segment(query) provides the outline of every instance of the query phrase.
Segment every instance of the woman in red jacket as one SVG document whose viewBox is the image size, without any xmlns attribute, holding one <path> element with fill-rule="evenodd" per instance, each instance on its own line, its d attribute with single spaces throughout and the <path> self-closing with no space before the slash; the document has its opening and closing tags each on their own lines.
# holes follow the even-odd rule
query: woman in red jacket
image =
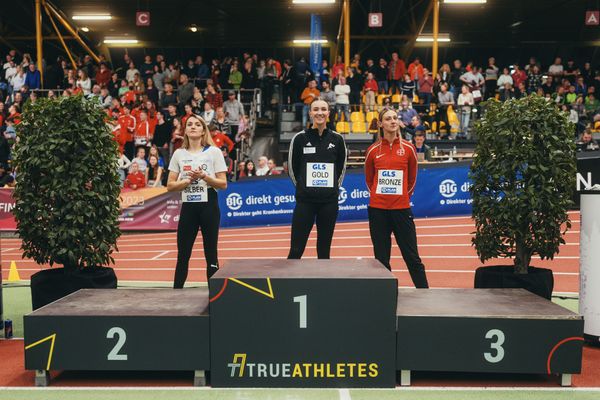
<svg viewBox="0 0 600 400">
<path fill-rule="evenodd" d="M 428 284 L 424 266 L 418 254 L 416 230 L 410 205 L 410 197 L 414 193 L 417 171 L 417 157 L 416 150 L 412 143 L 402 139 L 399 133 L 399 121 L 396 110 L 385 108 L 380 113 L 379 117 L 380 139 L 368 148 L 365 163 L 365 174 L 367 187 L 370 192 L 370 202 L 368 211 L 370 232 L 375 256 L 385 267 L 391 270 L 390 260 L 391 252 L 391 234 L 393 233 L 414 284 L 418 288 L 428 288 Z"/>
</svg>

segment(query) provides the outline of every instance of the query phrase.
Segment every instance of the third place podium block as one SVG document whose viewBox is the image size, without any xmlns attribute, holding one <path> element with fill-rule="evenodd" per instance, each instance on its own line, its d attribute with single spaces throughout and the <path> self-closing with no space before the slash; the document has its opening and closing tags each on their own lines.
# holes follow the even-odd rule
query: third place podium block
<svg viewBox="0 0 600 400">
<path fill-rule="evenodd" d="M 395 353 L 397 279 L 376 260 L 240 260 L 229 262 L 210 279 L 211 350 L 211 382 L 213 387 L 395 387 Z"/>
</svg>

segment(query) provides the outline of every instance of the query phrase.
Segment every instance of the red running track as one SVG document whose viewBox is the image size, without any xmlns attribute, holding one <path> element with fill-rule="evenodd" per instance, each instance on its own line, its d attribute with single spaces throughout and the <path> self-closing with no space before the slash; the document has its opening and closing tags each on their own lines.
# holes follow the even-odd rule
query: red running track
<svg viewBox="0 0 600 400">
<path fill-rule="evenodd" d="M 442 218 L 416 219 L 419 250 L 425 266 L 431 287 L 473 288 L 474 271 L 481 264 L 471 243 L 474 226 L 471 217 L 449 217 Z M 119 281 L 172 281 L 177 255 L 176 232 L 123 235 L 118 242 L 118 252 L 114 254 L 116 271 Z M 286 257 L 289 249 L 290 226 L 221 229 L 219 241 L 219 257 L 221 265 L 225 265 L 231 260 L 240 260 L 258 258 L 276 259 Z M 555 277 L 555 293 L 577 293 L 579 286 L 579 212 L 571 212 L 570 216 L 574 225 L 565 235 L 566 244 L 561 246 L 559 254 L 552 260 L 544 260 L 534 257 L 532 265 L 553 269 Z M 373 254 L 367 222 L 337 223 L 330 256 L 335 259 L 372 258 Z M 15 260 L 21 279 L 27 279 L 41 268 L 32 260 L 23 260 L 19 239 L 6 239 L 1 239 L 3 270 L 3 280 L 7 279 L 10 262 Z M 206 282 L 205 265 L 201 239 L 199 234 L 192 255 L 188 282 Z M 399 280 L 399 286 L 412 286 L 411 281 L 397 246 L 394 243 L 392 253 L 392 270 Z M 316 232 L 312 231 L 304 258 L 316 258 Z M 485 265 L 498 264 L 512 265 L 512 260 L 490 260 Z"/>
</svg>

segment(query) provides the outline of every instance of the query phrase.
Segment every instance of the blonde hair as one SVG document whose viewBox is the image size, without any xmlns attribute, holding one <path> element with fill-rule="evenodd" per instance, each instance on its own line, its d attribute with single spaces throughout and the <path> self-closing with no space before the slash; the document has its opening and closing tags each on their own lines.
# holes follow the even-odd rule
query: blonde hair
<svg viewBox="0 0 600 400">
<path fill-rule="evenodd" d="M 186 132 L 187 121 L 188 121 L 192 118 L 198 119 L 201 123 L 203 127 L 204 134 L 201 140 L 201 146 L 215 146 L 214 142 L 212 139 L 208 126 L 206 122 L 203 118 L 196 114 L 192 114 L 187 118 L 186 122 L 186 126 L 182 127 L 184 132 L 183 137 L 184 135 L 182 148 L 189 149 L 190 145 L 190 142 Z"/>
</svg>

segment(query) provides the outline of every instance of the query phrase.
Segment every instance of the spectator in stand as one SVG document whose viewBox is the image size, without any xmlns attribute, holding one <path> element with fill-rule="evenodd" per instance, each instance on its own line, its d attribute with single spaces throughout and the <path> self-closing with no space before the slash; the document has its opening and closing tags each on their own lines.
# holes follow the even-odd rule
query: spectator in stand
<svg viewBox="0 0 600 400">
<path fill-rule="evenodd" d="M 460 128 L 462 135 L 468 137 L 469 124 L 470 120 L 471 108 L 475 103 L 474 98 L 467 85 L 463 85 L 462 89 L 457 101 L 457 105 L 459 106 Z M 451 134 L 449 139 L 455 139 L 457 135 Z"/>
<path fill-rule="evenodd" d="M 375 111 L 376 97 L 377 92 L 378 94 L 378 87 L 377 83 L 374 78 L 373 72 L 367 72 L 367 78 L 364 83 L 363 90 L 365 94 L 365 108 L 367 112 L 371 111 Z M 372 60 L 368 60 L 367 59 L 367 63 L 371 61 L 372 64 Z M 322 96 L 325 101 L 330 102 Z"/>
<path fill-rule="evenodd" d="M 570 87 L 569 85 L 569 90 L 565 97 L 566 104 L 572 105 L 575 102 L 577 97 L 576 88 L 575 86 L 571 85 Z"/>
<path fill-rule="evenodd" d="M 351 107 L 351 111 L 359 111 L 361 102 L 361 92 L 363 87 L 362 76 L 356 72 L 354 68 L 348 68 L 346 79 L 346 82 L 350 89 L 349 99 Z"/>
<path fill-rule="evenodd" d="M 246 162 L 244 161 L 239 161 L 237 165 L 236 176 L 236 180 L 238 180 L 244 177 L 245 177 L 245 170 Z"/>
<path fill-rule="evenodd" d="M 10 173 L 7 164 L 3 163 L 0 163 L 0 188 L 8 187 L 11 188 L 15 186 L 16 182 L 14 178 Z"/>
<path fill-rule="evenodd" d="M 307 126 L 308 120 L 308 113 L 311 103 L 320 96 L 320 92 L 317 88 L 317 81 L 313 79 L 308 82 L 307 87 L 303 91 L 300 97 L 303 103 L 302 120 L 302 125 L 304 130 Z"/>
<path fill-rule="evenodd" d="M 379 64 L 375 68 L 374 75 L 379 89 L 381 94 L 387 94 L 389 90 L 389 85 L 387 77 L 388 77 L 388 69 L 386 60 L 383 58 L 379 58 Z"/>
<path fill-rule="evenodd" d="M 574 60 L 570 59 L 567 63 L 567 66 L 565 67 L 563 77 L 567 79 L 572 85 L 575 84 L 576 78 L 578 74 L 579 76 L 579 70 L 577 66 L 575 64 Z"/>
<path fill-rule="evenodd" d="M 548 75 L 545 82 L 542 86 L 542 89 L 545 95 L 552 95 L 556 90 L 556 86 L 554 81 L 554 77 L 552 75 Z"/>
<path fill-rule="evenodd" d="M 200 114 L 207 124 L 210 125 L 215 117 L 215 112 L 210 102 L 205 102 L 204 107 L 204 111 Z"/>
<path fill-rule="evenodd" d="M 295 101 L 295 95 L 292 77 L 295 73 L 291 64 L 291 60 L 284 60 L 284 68 L 282 73 L 279 79 L 280 79 L 282 86 L 282 104 L 286 104 L 289 105 Z"/>
<path fill-rule="evenodd" d="M 170 158 L 169 145 L 171 139 L 172 129 L 172 124 L 166 122 L 165 119 L 164 114 L 161 110 L 156 112 L 157 123 L 154 130 L 153 145 L 155 145 L 164 162 L 164 165 L 169 165 Z"/>
<path fill-rule="evenodd" d="M 191 104 L 185 104 L 184 107 L 184 114 L 181 119 L 181 122 L 184 127 L 186 124 L 187 119 L 193 115 L 193 108 Z"/>
<path fill-rule="evenodd" d="M 498 78 L 499 68 L 495 64 L 495 58 L 491 56 L 488 60 L 488 65 L 485 71 L 485 99 L 493 98 L 499 85 L 498 82 Z"/>
<path fill-rule="evenodd" d="M 400 120 L 399 123 L 404 132 L 406 140 L 410 140 L 414 137 L 417 132 L 421 132 L 424 134 L 427 129 L 423 124 L 421 120 L 420 116 L 416 115 L 412 117 L 410 124 L 406 125 Z"/>
<path fill-rule="evenodd" d="M 16 69 L 16 73 L 12 78 L 10 82 L 10 86 L 12 87 L 12 92 L 18 92 L 25 85 L 26 75 L 22 67 L 23 66 L 17 66 Z"/>
<path fill-rule="evenodd" d="M 335 85 L 334 91 L 336 95 L 336 121 L 341 121 L 342 113 L 344 117 L 344 121 L 348 122 L 350 127 L 350 132 L 352 129 L 352 123 L 350 120 L 350 114 L 349 97 L 351 90 L 350 86 L 346 84 L 346 79 L 343 75 L 339 79 L 339 84 Z"/>
<path fill-rule="evenodd" d="M 126 177 L 126 172 L 129 168 L 131 165 L 131 161 L 125 156 L 123 152 L 119 151 L 119 158 L 117 164 L 118 171 L 120 179 L 120 186 L 123 187 Z"/>
<path fill-rule="evenodd" d="M 14 60 L 10 59 L 4 66 L 4 77 L 6 81 L 10 83 L 12 78 L 17 74 L 17 66 Z"/>
<path fill-rule="evenodd" d="M 575 88 L 576 93 L 579 94 L 583 95 L 587 94 L 588 90 L 588 86 L 585 82 L 583 75 L 580 75 L 577 79 L 576 81 Z"/>
<path fill-rule="evenodd" d="M 400 91 L 400 84 L 402 80 L 406 73 L 406 67 L 404 61 L 400 59 L 397 52 L 394 52 L 388 66 L 388 79 L 390 86 L 392 95 Z"/>
<path fill-rule="evenodd" d="M 136 127 L 136 130 L 134 136 L 134 142 L 136 147 L 141 146 L 148 147 L 152 138 L 153 134 L 150 128 L 150 125 L 148 119 L 148 112 L 144 110 L 139 112 L 139 123 Z"/>
<path fill-rule="evenodd" d="M 343 60 L 342 56 L 337 56 L 336 61 L 336 62 L 333 66 L 331 72 L 331 76 L 333 77 L 337 77 L 341 71 L 342 75 L 346 69 Z"/>
<path fill-rule="evenodd" d="M 537 93 L 538 89 L 542 88 L 542 84 L 543 78 L 540 69 L 537 65 L 532 66 L 527 73 L 527 91 L 529 94 L 533 93 Z"/>
<path fill-rule="evenodd" d="M 473 97 L 474 101 L 479 101 L 482 99 L 482 95 L 481 90 L 485 82 L 484 78 L 479 71 L 479 67 L 473 66 L 472 65 L 471 70 L 462 75 L 460 79 L 464 84 L 468 86 L 469 90 Z"/>
<path fill-rule="evenodd" d="M 540 65 L 537 61 L 535 57 L 530 57 L 529 62 L 529 64 L 524 67 L 525 71 L 528 72 L 533 69 L 533 67 L 537 65 L 540 69 L 541 71 L 541 67 Z"/>
<path fill-rule="evenodd" d="M 329 82 L 330 80 L 330 72 L 327 60 L 322 60 L 322 63 L 320 67 L 317 72 L 318 77 L 319 87 L 322 87 L 322 83 L 326 81 Z"/>
<path fill-rule="evenodd" d="M 423 159 L 427 161 L 432 161 L 432 156 L 430 147 L 425 143 L 425 133 L 421 130 L 417 129 L 414 136 L 413 140 L 416 150 L 419 159 L 419 154 L 423 154 Z M 419 161 L 423 161 L 420 158 Z"/>
<path fill-rule="evenodd" d="M 226 146 L 230 154 L 232 152 L 235 144 L 228 136 L 218 130 L 217 126 L 212 123 L 209 127 L 209 131 L 215 145 L 220 148 Z"/>
<path fill-rule="evenodd" d="M 145 173 L 147 167 L 146 154 L 146 150 L 145 146 L 139 146 L 137 149 L 137 153 L 136 157 L 132 159 L 132 163 L 137 163 L 139 168 L 139 172 Z"/>
<path fill-rule="evenodd" d="M 159 93 L 158 89 L 154 86 L 154 82 L 152 78 L 147 78 L 146 83 L 145 93 L 148 99 L 154 103 L 154 104 L 158 104 L 159 100 Z"/>
<path fill-rule="evenodd" d="M 444 122 L 447 133 L 449 133 L 449 123 L 447 115 L 449 106 L 454 106 L 454 98 L 452 93 L 448 89 L 448 83 L 443 83 L 440 87 L 440 91 L 438 95 L 439 113 L 436 114 L 440 116 L 437 120 L 437 124 L 438 132 L 441 132 L 440 125 L 440 121 Z"/>
<path fill-rule="evenodd" d="M 111 74 L 111 78 L 107 85 L 106 85 L 108 89 L 111 96 L 111 97 L 115 98 L 119 98 L 120 97 L 119 93 L 119 89 L 121 85 L 121 83 L 118 78 L 118 74 L 114 72 Z"/>
<path fill-rule="evenodd" d="M 510 99 L 518 97 L 517 96 L 517 95 L 514 88 L 513 88 L 512 84 L 507 81 L 499 91 L 499 100 L 504 102 Z"/>
<path fill-rule="evenodd" d="M 166 83 L 164 86 L 164 92 L 161 97 L 160 101 L 160 105 L 162 109 L 166 109 L 168 106 L 172 104 L 177 105 L 178 103 L 177 95 L 174 93 L 173 89 L 173 85 L 170 83 Z"/>
<path fill-rule="evenodd" d="M 434 81 L 427 68 L 423 68 L 423 73 L 418 83 L 419 98 L 423 100 L 423 106 L 429 107 L 431 100 L 433 91 Z"/>
<path fill-rule="evenodd" d="M 125 74 L 125 78 L 127 82 L 133 82 L 136 75 L 140 76 L 140 70 L 136 69 L 135 65 L 133 61 L 130 61 L 128 70 L 127 70 Z"/>
<path fill-rule="evenodd" d="M 104 88 L 100 89 L 100 94 L 99 99 L 100 103 L 104 109 L 110 109 L 113 104 L 113 99 L 111 96 L 107 87 L 102 87 Z"/>
<path fill-rule="evenodd" d="M 590 93 L 585 99 L 584 107 L 587 114 L 589 115 L 593 115 L 599 111 L 600 107 L 600 100 L 597 99 L 593 93 Z"/>
<path fill-rule="evenodd" d="M 258 160 L 258 166 L 256 170 L 256 176 L 264 176 L 268 175 L 270 170 L 268 164 L 268 158 L 264 156 L 260 156 Z"/>
<path fill-rule="evenodd" d="M 220 92 L 217 92 L 213 83 L 211 82 L 207 82 L 207 86 L 206 90 L 205 97 L 206 102 L 210 103 L 213 109 L 215 109 L 215 110 L 223 105 L 223 98 Z"/>
<path fill-rule="evenodd" d="M 554 63 L 549 67 L 548 72 L 549 75 L 554 77 L 557 82 L 562 78 L 564 71 L 561 58 L 560 57 L 556 57 Z"/>
<path fill-rule="evenodd" d="M 269 158 L 267 166 L 268 164 L 269 172 L 268 171 L 267 175 L 280 175 L 281 173 L 282 172 L 278 170 L 274 159 L 270 159 Z"/>
<path fill-rule="evenodd" d="M 358 54 L 358 53 L 354 55 L 349 67 L 354 69 L 355 73 L 359 75 L 362 75 L 362 71 L 363 67 L 360 54 Z"/>
<path fill-rule="evenodd" d="M 76 87 L 80 89 L 83 93 L 86 96 L 90 94 L 92 85 L 91 81 L 89 78 L 85 69 L 79 69 L 77 75 L 78 75 L 78 79 L 76 82 Z"/>
<path fill-rule="evenodd" d="M 31 63 L 30 65 L 29 63 L 28 69 L 25 80 L 25 85 L 27 85 L 30 89 L 34 90 L 42 88 L 41 87 L 41 77 L 39 69 L 38 71 L 35 64 Z"/>
<path fill-rule="evenodd" d="M 411 106 L 411 104 L 407 98 L 403 98 L 400 104 L 400 107 L 398 111 L 398 115 L 400 122 L 405 126 L 409 126 L 414 116 L 416 116 L 419 114 Z"/>
<path fill-rule="evenodd" d="M 497 85 L 499 89 L 499 92 L 505 88 L 506 83 L 508 83 L 512 86 L 514 83 L 513 79 L 508 68 L 504 67 L 502 73 L 499 77 L 497 81 Z"/>
<path fill-rule="evenodd" d="M 159 98 L 163 91 L 164 91 L 165 75 L 164 71 L 160 65 L 154 65 L 154 72 L 152 76 L 153 83 L 159 93 Z"/>
<path fill-rule="evenodd" d="M 163 187 L 164 168 L 159 165 L 157 156 L 151 154 L 148 159 L 148 166 L 145 173 L 145 179 L 148 187 Z"/>
<path fill-rule="evenodd" d="M 2 133 L 1 135 L 0 133 L 0 164 L 8 164 L 8 160 L 10 159 L 11 155 L 11 148 L 6 134 Z"/>
<path fill-rule="evenodd" d="M 173 128 L 171 138 L 171 150 L 170 154 L 173 155 L 174 151 L 180 148 L 183 144 L 184 134 L 180 118 L 174 118 L 172 121 Z"/>
<path fill-rule="evenodd" d="M 365 69 L 363 73 L 363 76 L 366 80 L 368 73 L 372 73 L 375 78 L 375 73 L 376 67 L 372 58 L 368 58 L 366 61 L 366 65 Z"/>
<path fill-rule="evenodd" d="M 577 147 L 578 151 L 596 151 L 600 150 L 600 147 L 597 142 L 593 138 L 591 130 L 587 129 L 583 133 L 577 143 Z"/>
<path fill-rule="evenodd" d="M 420 80 L 424 77 L 424 68 L 420 61 L 420 57 L 416 57 L 413 62 L 409 65 L 408 69 L 408 73 L 413 81 L 414 81 L 417 87 L 417 91 L 419 89 L 418 85 Z"/>
<path fill-rule="evenodd" d="M 139 170 L 139 164 L 136 162 L 132 162 L 129 172 L 125 180 L 124 185 L 125 188 L 130 188 L 134 190 L 140 189 L 145 187 L 146 185 L 145 177 L 144 173 Z"/>
<path fill-rule="evenodd" d="M 591 66 L 591 62 L 585 62 L 584 65 L 583 69 L 581 71 L 581 75 L 584 79 L 584 83 L 588 86 L 589 86 L 593 83 L 594 77 L 594 71 Z"/>
<path fill-rule="evenodd" d="M 450 77 L 450 91 L 453 95 L 456 100 L 461 91 L 461 88 L 463 84 L 461 77 L 467 72 L 462 66 L 461 60 L 456 59 L 453 63 L 454 68 L 451 72 Z"/>
<path fill-rule="evenodd" d="M 133 142 L 136 129 L 137 122 L 134 116 L 131 115 L 131 108 L 129 104 L 124 104 L 121 109 L 122 113 L 118 118 L 118 123 L 120 127 L 120 134 L 123 139 L 125 143 L 124 149 L 127 157 L 131 159 L 134 155 L 135 147 Z"/>
<path fill-rule="evenodd" d="M 190 83 L 188 76 L 185 74 L 181 74 L 178 89 L 177 97 L 180 105 L 184 105 L 190 101 L 193 95 L 194 85 L 191 81 Z"/>
<path fill-rule="evenodd" d="M 228 82 L 235 90 L 239 90 L 243 79 L 243 75 L 242 74 L 238 69 L 237 64 L 232 64 L 231 69 L 229 76 Z"/>
<path fill-rule="evenodd" d="M 527 74 L 521 69 L 519 65 L 515 63 L 514 66 L 514 70 L 512 74 L 513 82 L 514 87 L 518 87 L 521 82 L 526 82 L 527 78 Z"/>
<path fill-rule="evenodd" d="M 104 86 L 108 85 L 111 79 L 111 72 L 107 67 L 106 63 L 101 63 L 98 71 L 95 76 L 96 84 L 100 85 L 101 87 Z"/>
<path fill-rule="evenodd" d="M 223 109 L 227 123 L 229 126 L 229 136 L 233 141 L 238 132 L 241 117 L 245 115 L 244 109 L 242 104 L 236 99 L 235 92 L 230 90 L 228 93 L 228 99 L 224 102 Z"/>
<path fill-rule="evenodd" d="M 256 176 L 255 164 L 254 163 L 252 160 L 247 160 L 245 163 L 244 174 L 243 172 L 243 177 L 252 177 Z"/>
<path fill-rule="evenodd" d="M 404 79 L 400 85 L 400 89 L 401 93 L 402 96 L 406 96 L 410 102 L 412 102 L 414 97 L 414 93 L 416 88 L 416 84 L 415 83 L 411 78 L 409 74 L 408 73 L 404 75 Z"/>
<path fill-rule="evenodd" d="M 221 149 L 222 154 L 227 168 L 227 179 L 228 181 L 232 181 L 234 176 L 233 167 L 234 169 L 234 163 L 232 159 L 229 155 L 229 153 L 226 146 L 222 146 Z"/>
<path fill-rule="evenodd" d="M 212 123 L 216 125 L 219 131 L 224 133 L 230 137 L 231 137 L 230 128 L 229 124 L 225 116 L 224 112 L 223 107 L 218 107 L 215 112 L 215 116 L 212 122 Z"/>
<path fill-rule="evenodd" d="M 197 74 L 196 76 L 199 80 L 200 78 L 200 83 L 201 87 L 205 87 L 206 83 L 206 80 L 210 78 L 210 69 L 203 61 L 203 57 L 201 56 L 197 56 L 195 62 L 197 70 Z"/>
</svg>

